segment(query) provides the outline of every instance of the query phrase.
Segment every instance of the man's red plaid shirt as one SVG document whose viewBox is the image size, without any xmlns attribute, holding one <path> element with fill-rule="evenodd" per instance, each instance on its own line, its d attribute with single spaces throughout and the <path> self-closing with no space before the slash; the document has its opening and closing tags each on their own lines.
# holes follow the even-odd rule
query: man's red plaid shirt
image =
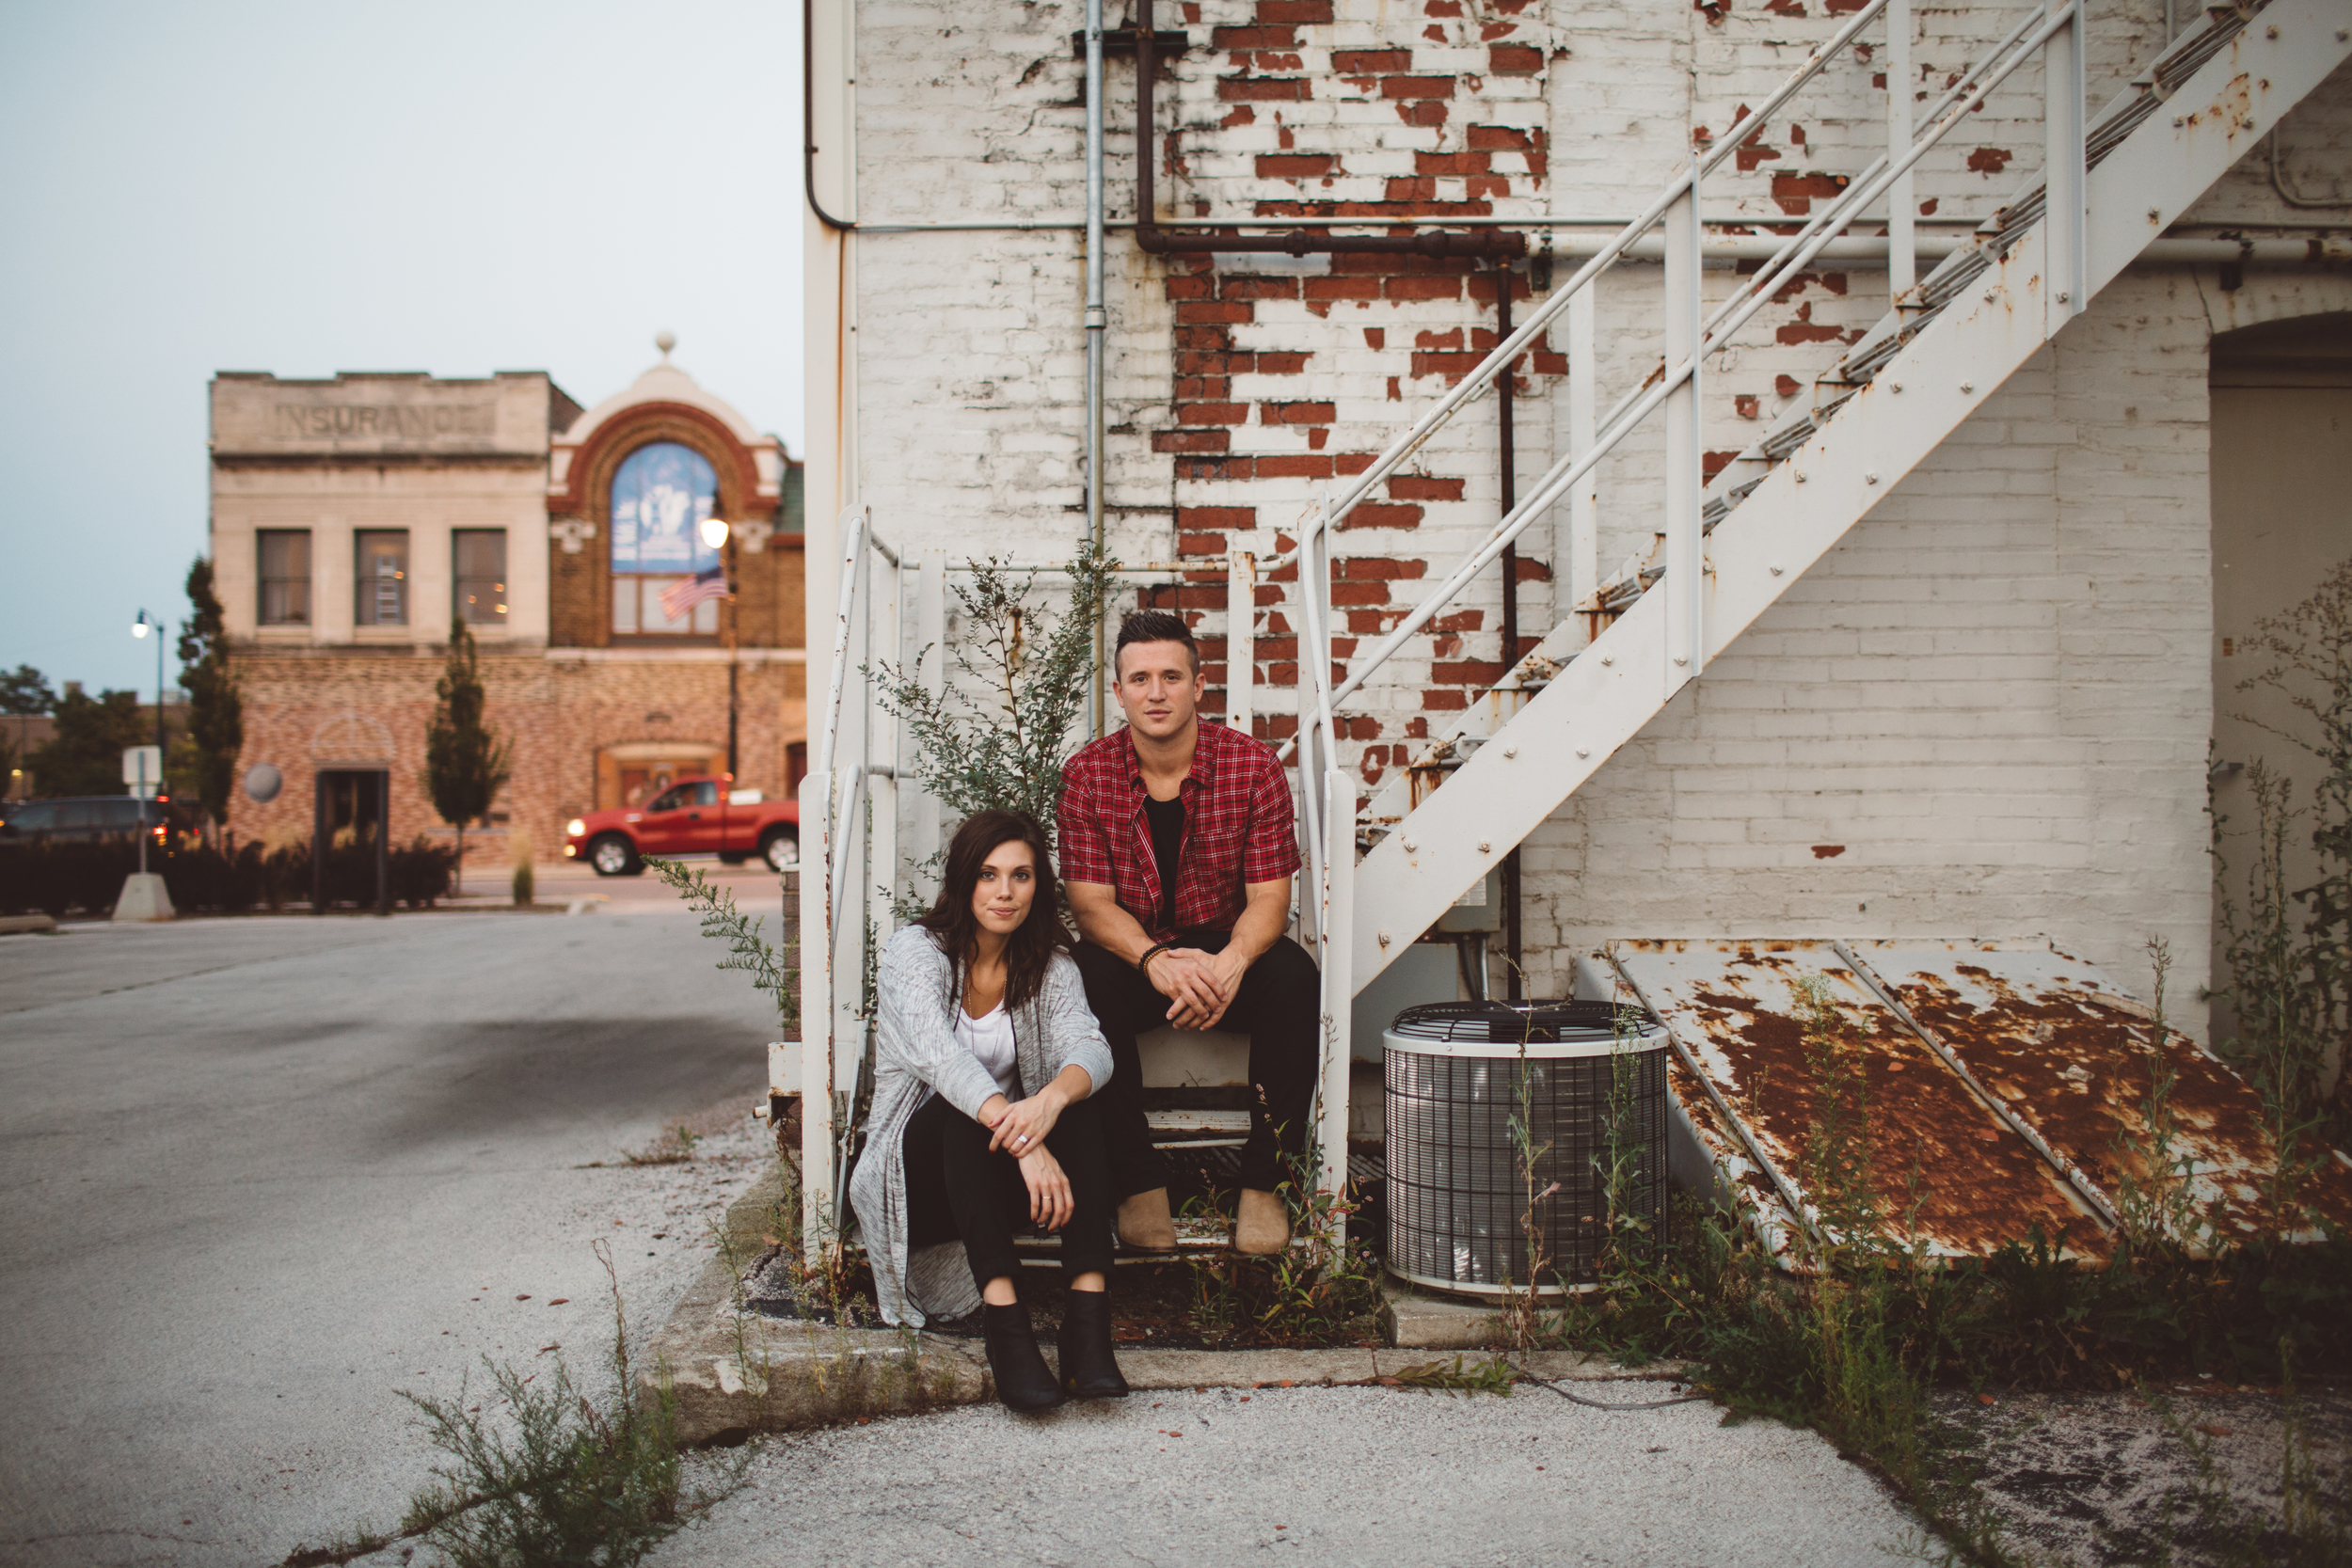
<svg viewBox="0 0 2352 1568">
<path fill-rule="evenodd" d="M 1227 726 L 1201 720 L 1191 769 L 1179 787 L 1185 808 L 1175 902 L 1176 929 L 1231 930 L 1246 906 L 1245 885 L 1290 877 L 1300 867 L 1291 791 L 1274 751 Z M 1064 767 L 1059 814 L 1058 870 L 1062 879 L 1111 885 L 1118 903 L 1159 941 L 1177 934 L 1158 926 L 1164 902 L 1144 803 L 1148 797 L 1140 762 L 1126 728 L 1079 750 Z"/>
</svg>

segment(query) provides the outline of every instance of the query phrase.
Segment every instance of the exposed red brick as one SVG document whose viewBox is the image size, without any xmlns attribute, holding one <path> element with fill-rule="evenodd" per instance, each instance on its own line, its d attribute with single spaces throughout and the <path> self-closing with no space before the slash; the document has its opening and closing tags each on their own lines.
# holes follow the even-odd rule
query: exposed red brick
<svg viewBox="0 0 2352 1568">
<path fill-rule="evenodd" d="M 1377 718 L 1359 715 L 1344 721 L 1346 738 L 1368 741 L 1378 738 L 1382 733 L 1382 727 Z"/>
<path fill-rule="evenodd" d="M 1966 166 L 1970 171 L 1987 174 L 1999 174 L 2011 160 L 2014 154 L 2009 150 L 1980 146 L 1971 152 L 1966 161 Z"/>
<path fill-rule="evenodd" d="M 1776 198 L 1834 198 L 1850 183 L 1847 176 L 1815 171 L 1804 173 L 1786 172 L 1774 173 L 1772 183 L 1772 195 Z"/>
<path fill-rule="evenodd" d="M 1343 558 L 1335 562 L 1336 579 L 1343 581 L 1378 581 L 1415 580 L 1426 576 L 1426 563 L 1421 561 L 1400 560 L 1380 556 Z"/>
<path fill-rule="evenodd" d="M 1500 22 L 1482 23 L 1480 37 L 1482 41 L 1491 42 L 1496 40 L 1505 37 L 1518 30 L 1518 24 Z"/>
<path fill-rule="evenodd" d="M 1176 508 L 1175 518 L 1177 528 L 1195 531 L 1213 530 L 1249 531 L 1256 527 L 1256 508 L 1244 506 L 1225 507 L 1183 506 Z"/>
<path fill-rule="evenodd" d="M 1334 173 L 1338 161 L 1330 154 L 1293 153 L 1258 154 L 1255 159 L 1255 173 L 1261 179 L 1302 179 L 1318 177 Z"/>
<path fill-rule="evenodd" d="M 1417 174 L 1437 176 L 1483 174 L 1489 171 L 1488 154 L 1481 151 L 1450 153 L 1415 152 L 1415 169 Z"/>
<path fill-rule="evenodd" d="M 1385 347 L 1385 328 L 1371 327 L 1362 329 L 1366 346 L 1376 351 Z"/>
<path fill-rule="evenodd" d="M 1472 124 L 1467 127 L 1467 145 L 1473 150 L 1530 150 L 1537 145 L 1535 139 L 1528 131 L 1509 126 Z"/>
<path fill-rule="evenodd" d="M 1362 472 L 1372 465 L 1378 454 L 1368 452 L 1336 454 L 1331 460 L 1336 473 L 1343 476 L 1352 475 Z"/>
<path fill-rule="evenodd" d="M 1483 201 L 1488 198 L 1508 197 L 1511 193 L 1508 177 L 1498 174 L 1470 176 L 1465 182 L 1465 195 L 1469 199 Z"/>
<path fill-rule="evenodd" d="M 1196 275 L 1170 274 L 1163 279 L 1165 295 L 1171 300 L 1185 299 L 1203 299 L 1212 297 L 1214 291 L 1213 281 L 1208 277 Z"/>
<path fill-rule="evenodd" d="M 1229 481 L 1246 482 L 1255 477 L 1255 459 L 1251 457 L 1237 457 L 1219 455 L 1186 456 L 1176 456 L 1171 466 L 1177 480 L 1205 482 Z"/>
<path fill-rule="evenodd" d="M 1226 301 L 1196 301 L 1178 303 L 1176 309 L 1176 320 L 1180 326 L 1212 324 L 1231 324 L 1247 323 L 1254 318 L 1248 304 Z"/>
<path fill-rule="evenodd" d="M 1760 398 L 1755 394 L 1737 394 L 1734 398 L 1735 412 L 1740 419 L 1753 420 L 1759 418 L 1760 408 Z"/>
<path fill-rule="evenodd" d="M 1326 447 L 1329 435 L 1328 426 L 1315 426 L 1309 429 L 1309 446 L 1311 450 L 1320 451 Z"/>
<path fill-rule="evenodd" d="M 1460 660 L 1450 662 L 1433 662 L 1431 679 L 1437 683 L 1472 686 L 1484 689 L 1502 680 L 1506 669 L 1500 661 Z"/>
<path fill-rule="evenodd" d="M 1455 77 L 1440 75 L 1389 76 L 1381 82 L 1383 96 L 1392 100 L 1439 100 L 1453 98 L 1456 85 Z"/>
<path fill-rule="evenodd" d="M 1343 530 L 1375 528 L 1406 529 L 1417 527 L 1423 517 L 1423 509 L 1418 505 L 1383 503 L 1365 501 L 1352 509 L 1341 525 Z"/>
<path fill-rule="evenodd" d="M 1175 381 L 1174 395 L 1180 402 L 1228 401 L 1231 393 L 1231 378 L 1219 376 L 1178 376 Z"/>
<path fill-rule="evenodd" d="M 1388 492 L 1392 499 L 1409 500 L 1458 501 L 1463 499 L 1465 483 L 1461 478 L 1444 478 L 1418 475 L 1398 474 L 1390 476 L 1386 482 Z"/>
<path fill-rule="evenodd" d="M 1436 100 L 1415 100 L 1397 103 L 1395 106 L 1401 120 L 1411 126 L 1426 128 L 1443 126 L 1447 121 L 1450 113 L 1445 103 Z"/>
<path fill-rule="evenodd" d="M 1385 282 L 1384 293 L 1390 300 L 1416 300 L 1458 299 L 1462 296 L 1462 281 L 1459 277 L 1391 277 Z"/>
<path fill-rule="evenodd" d="M 1304 296 L 1310 300 L 1375 299 L 1380 296 L 1380 281 L 1377 277 L 1340 276 L 1311 277 L 1304 280 Z"/>
<path fill-rule="evenodd" d="M 1702 472 L 1704 481 L 1710 481 L 1739 456 L 1737 450 L 1702 452 Z"/>
<path fill-rule="evenodd" d="M 1433 18 L 1458 18 L 1463 14 L 1460 0 L 1425 0 L 1424 14 Z"/>
<path fill-rule="evenodd" d="M 1295 71 L 1303 68 L 1304 62 L 1301 55 L 1287 52 L 1260 51 L 1248 56 L 1248 63 L 1263 71 Z"/>
<path fill-rule="evenodd" d="M 1269 425 L 1291 424 L 1328 424 L 1336 419 L 1336 405 L 1327 402 L 1266 402 L 1260 404 L 1262 423 Z"/>
<path fill-rule="evenodd" d="M 1779 150 L 1752 139 L 1740 146 L 1735 154 L 1735 158 L 1739 171 L 1750 171 L 1766 163 L 1775 161 L 1782 155 Z"/>
<path fill-rule="evenodd" d="M 1260 478 L 1293 478 L 1327 479 L 1334 476 L 1333 457 L 1326 454 L 1298 453 L 1262 456 L 1256 459 L 1258 474 Z"/>
<path fill-rule="evenodd" d="M 1310 83 L 1306 78 L 1219 78 L 1217 91 L 1219 100 L 1229 102 L 1306 101 L 1311 97 Z"/>
<path fill-rule="evenodd" d="M 1273 48 L 1295 48 L 1299 43 L 1295 27 L 1287 25 L 1216 26 L 1212 32 L 1212 47 L 1218 50 L 1250 50 Z"/>
<path fill-rule="evenodd" d="M 1777 341 L 1788 345 L 1840 341 L 1844 336 L 1841 329 L 1832 325 L 1815 325 L 1811 323 L 1812 304 L 1808 301 L 1799 307 L 1795 319 L 1779 326 L 1775 335 Z"/>
<path fill-rule="evenodd" d="M 1262 374 L 1295 374 L 1303 372 L 1311 354 L 1301 351 L 1263 351 L 1255 356 L 1255 370 Z"/>
<path fill-rule="evenodd" d="M 1441 333 L 1428 328 L 1418 331 L 1415 340 L 1415 347 L 1421 349 L 1459 349 L 1465 344 L 1464 330 L 1458 326 Z"/>
<path fill-rule="evenodd" d="M 1223 452 L 1229 449 L 1229 432 L 1222 430 L 1172 430 L 1154 433 L 1151 441 L 1155 451 L 1179 453 L 1195 452 Z"/>
<path fill-rule="evenodd" d="M 1254 19 L 1262 24 L 1327 24 L 1333 21 L 1333 0 L 1258 0 Z"/>
<path fill-rule="evenodd" d="M 1386 199 L 1392 202 L 1408 202 L 1433 199 L 1436 194 L 1435 182 L 1432 178 L 1391 177 L 1386 181 L 1385 191 Z"/>
<path fill-rule="evenodd" d="M 1333 52 L 1331 57 L 1333 72 L 1344 75 L 1371 75 L 1406 72 L 1411 67 L 1411 51 L 1399 48 L 1372 50 L 1341 50 Z"/>
<path fill-rule="evenodd" d="M 1458 711 L 1466 709 L 1468 703 L 1468 694 L 1460 689 L 1424 689 L 1421 694 L 1421 705 L 1426 711 Z"/>
<path fill-rule="evenodd" d="M 1228 277 L 1222 280 L 1219 292 L 1221 297 L 1228 300 L 1290 299 L 1298 296 L 1299 278 L 1290 277 L 1240 275 Z"/>
<path fill-rule="evenodd" d="M 1225 554 L 1229 545 L 1222 534 L 1205 534 L 1179 533 L 1177 543 L 1177 555 L 1211 556 Z"/>
<path fill-rule="evenodd" d="M 1491 44 L 1488 50 L 1490 72 L 1499 75 L 1532 75 L 1539 72 L 1543 65 L 1543 53 L 1538 47 L 1522 44 Z"/>
<path fill-rule="evenodd" d="M 1179 326 L 1174 329 L 1174 347 L 1179 350 L 1218 351 L 1231 348 L 1231 333 L 1224 326 Z"/>
<path fill-rule="evenodd" d="M 1176 410 L 1178 422 L 1190 426 L 1221 425 L 1240 425 L 1248 422 L 1248 405 L 1245 403 L 1223 402 L 1179 404 Z"/>
<path fill-rule="evenodd" d="M 1255 123 L 1255 111 L 1248 103 L 1240 103 L 1229 111 L 1218 122 L 1220 126 L 1228 128 Z M 1196 203 L 1196 212 L 1206 212 L 1204 208 Z"/>
<path fill-rule="evenodd" d="M 1783 398 L 1794 397 L 1800 389 L 1800 385 L 1795 378 L 1784 372 L 1775 376 L 1774 388 L 1776 394 Z"/>
<path fill-rule="evenodd" d="M 1378 606 L 1390 602 L 1390 591 L 1378 581 L 1343 581 L 1332 584 L 1330 601 L 1335 606 Z"/>
<path fill-rule="evenodd" d="M 1470 609 L 1435 617 L 1426 628 L 1433 633 L 1454 633 L 1480 630 L 1484 626 L 1485 610 Z"/>
</svg>

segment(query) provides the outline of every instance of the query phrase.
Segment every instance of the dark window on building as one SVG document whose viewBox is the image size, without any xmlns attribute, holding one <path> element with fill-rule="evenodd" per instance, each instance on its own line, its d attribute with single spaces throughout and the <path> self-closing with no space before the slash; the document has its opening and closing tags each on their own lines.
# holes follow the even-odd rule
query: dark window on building
<svg viewBox="0 0 2352 1568">
<path fill-rule="evenodd" d="M 310 532 L 306 530 L 291 531 L 262 531 L 258 533 L 260 598 L 259 622 L 264 626 L 285 625 L 307 626 L 311 623 L 311 584 Z"/>
<path fill-rule="evenodd" d="M 355 623 L 358 626 L 405 626 L 407 622 L 406 578 L 408 535 L 406 531 L 363 531 L 356 533 Z"/>
<path fill-rule="evenodd" d="M 453 616 L 470 625 L 504 625 L 507 619 L 506 535 L 504 530 L 458 530 L 453 531 Z"/>
</svg>

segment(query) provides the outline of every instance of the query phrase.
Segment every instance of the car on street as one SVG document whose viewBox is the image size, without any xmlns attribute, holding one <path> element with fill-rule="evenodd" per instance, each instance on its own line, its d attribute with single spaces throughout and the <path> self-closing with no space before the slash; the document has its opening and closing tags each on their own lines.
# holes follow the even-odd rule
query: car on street
<svg viewBox="0 0 2352 1568">
<path fill-rule="evenodd" d="M 564 853 L 567 859 L 583 859 L 602 877 L 641 875 L 645 855 L 668 858 L 713 853 L 725 863 L 740 863 L 757 857 L 779 873 L 799 863 L 798 801 L 766 800 L 757 789 L 734 790 L 729 775 L 681 778 L 644 804 L 592 812 L 567 822 Z"/>
<path fill-rule="evenodd" d="M 126 795 L 38 799 L 0 803 L 0 843 L 43 843 L 93 842 L 118 838 L 129 840 L 144 828 L 159 845 L 194 829 L 185 808 L 173 805 L 169 799 L 143 800 Z"/>
</svg>

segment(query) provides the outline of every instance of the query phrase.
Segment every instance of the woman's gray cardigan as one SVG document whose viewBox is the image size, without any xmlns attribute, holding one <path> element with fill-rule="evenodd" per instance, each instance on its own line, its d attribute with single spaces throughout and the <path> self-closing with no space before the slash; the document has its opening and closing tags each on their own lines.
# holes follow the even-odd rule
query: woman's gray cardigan
<svg viewBox="0 0 2352 1568">
<path fill-rule="evenodd" d="M 850 1179 L 849 1196 L 862 1232 L 884 1322 L 920 1326 L 930 1317 L 961 1318 L 980 1303 L 960 1242 L 927 1247 L 909 1259 L 903 1143 L 907 1121 L 934 1091 L 968 1117 L 1001 1090 L 990 1073 L 954 1036 L 955 1012 L 961 1007 L 950 962 L 928 929 L 908 926 L 886 943 L 879 963 L 874 1089 L 866 1142 Z M 1089 1006 L 1076 964 L 1067 954 L 1055 954 L 1039 995 L 1012 1012 L 1019 1086 L 1023 1097 L 1034 1095 L 1069 1065 L 1084 1069 L 1097 1094 L 1112 1076 L 1112 1057 Z"/>
</svg>

